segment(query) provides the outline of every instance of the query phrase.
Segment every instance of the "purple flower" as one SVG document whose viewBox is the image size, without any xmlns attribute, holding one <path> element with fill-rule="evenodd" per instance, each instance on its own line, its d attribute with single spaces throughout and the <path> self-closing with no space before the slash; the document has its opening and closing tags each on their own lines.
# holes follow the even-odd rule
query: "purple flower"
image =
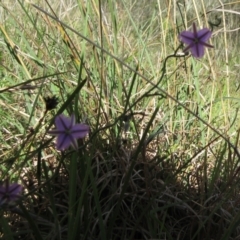
<svg viewBox="0 0 240 240">
<path fill-rule="evenodd" d="M 7 203 L 7 204 L 17 200 L 20 196 L 21 192 L 22 194 L 23 189 L 22 185 L 16 183 L 10 184 L 9 185 L 8 180 L 6 183 L 0 186 L 0 204 L 2 204 Z"/>
<path fill-rule="evenodd" d="M 212 33 L 208 28 L 204 28 L 200 30 L 197 31 L 197 29 L 195 23 L 193 23 L 193 32 L 191 31 L 182 31 L 179 36 L 180 40 L 188 46 L 182 51 L 186 52 L 189 50 L 190 50 L 193 56 L 197 58 L 199 58 L 203 57 L 204 53 L 204 47 L 207 47 L 212 48 L 214 47 L 206 42 L 211 38 Z"/>
<path fill-rule="evenodd" d="M 56 144 L 56 148 L 61 151 L 65 150 L 66 149 L 71 145 L 76 149 L 78 148 L 77 139 L 82 138 L 84 138 L 89 132 L 89 126 L 85 124 L 75 124 L 75 117 L 73 114 L 71 117 L 67 117 L 62 114 L 61 114 L 57 116 L 56 115 L 55 122 L 56 129 L 50 130 L 49 133 L 50 134 L 54 136 L 57 136 Z"/>
</svg>

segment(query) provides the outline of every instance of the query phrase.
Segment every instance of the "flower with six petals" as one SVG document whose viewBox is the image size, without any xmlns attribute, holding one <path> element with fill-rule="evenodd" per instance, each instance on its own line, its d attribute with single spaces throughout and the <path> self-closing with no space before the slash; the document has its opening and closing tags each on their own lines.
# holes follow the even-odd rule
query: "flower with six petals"
<svg viewBox="0 0 240 240">
<path fill-rule="evenodd" d="M 71 145 L 76 149 L 78 148 L 77 139 L 84 138 L 89 132 L 89 126 L 85 124 L 76 124 L 75 121 L 75 116 L 73 115 L 70 117 L 66 117 L 65 115 L 61 114 L 55 117 L 55 125 L 56 129 L 50 130 L 49 133 L 50 135 L 57 136 L 56 143 L 56 148 L 61 151 L 65 150 Z"/>
<path fill-rule="evenodd" d="M 15 201 L 19 199 L 20 195 L 21 194 L 23 190 L 23 186 L 19 184 L 15 183 L 9 184 L 7 180 L 6 183 L 1 185 L 0 188 L 0 204 L 10 204 Z"/>
<path fill-rule="evenodd" d="M 193 56 L 197 58 L 199 58 L 203 57 L 204 53 L 204 48 L 207 47 L 212 48 L 214 47 L 206 42 L 211 38 L 212 33 L 208 28 L 204 28 L 200 30 L 197 31 L 197 29 L 195 23 L 193 23 L 193 31 L 182 31 L 179 36 L 180 40 L 187 45 L 186 48 L 182 51 L 186 52 L 189 50 L 190 50 Z"/>
</svg>

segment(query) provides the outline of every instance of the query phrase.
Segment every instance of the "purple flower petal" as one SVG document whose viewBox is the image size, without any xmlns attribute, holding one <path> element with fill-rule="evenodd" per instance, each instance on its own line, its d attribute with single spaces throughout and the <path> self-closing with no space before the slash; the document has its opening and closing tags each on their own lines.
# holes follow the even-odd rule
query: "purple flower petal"
<svg viewBox="0 0 240 240">
<path fill-rule="evenodd" d="M 69 135 L 63 134 L 59 134 L 56 141 L 56 148 L 61 151 L 66 150 L 71 144 L 71 139 Z"/>
<path fill-rule="evenodd" d="M 200 30 L 199 30 L 197 34 L 198 39 L 202 42 L 207 42 L 210 38 L 212 34 L 212 33 L 209 29 L 205 28 Z"/>
<path fill-rule="evenodd" d="M 194 39 L 194 34 L 192 32 L 188 31 L 183 31 L 180 35 L 179 37 L 182 42 L 186 44 L 190 44 L 193 43 Z"/>
<path fill-rule="evenodd" d="M 0 187 L 0 203 L 10 203 L 17 200 L 20 196 L 23 190 L 23 186 L 19 185 L 21 184 L 14 183 L 9 185 L 8 182 L 7 183 L 1 186 Z"/>
<path fill-rule="evenodd" d="M 89 126 L 85 124 L 76 124 L 76 125 L 72 127 L 71 134 L 73 137 L 77 139 L 78 138 L 82 138 L 86 136 L 88 134 L 89 130 Z"/>
<path fill-rule="evenodd" d="M 204 48 L 202 44 L 198 43 L 194 45 L 190 50 L 193 56 L 197 58 L 199 58 L 203 57 L 204 53 Z"/>
<path fill-rule="evenodd" d="M 72 125 L 72 119 L 67 117 L 62 114 L 58 115 L 55 119 L 55 125 L 58 130 L 65 130 L 66 128 L 70 128 Z"/>
<path fill-rule="evenodd" d="M 9 186 L 9 191 L 11 196 L 11 200 L 13 201 L 17 199 L 21 193 L 23 189 L 24 188 L 20 185 L 16 183 L 14 183 Z"/>
</svg>

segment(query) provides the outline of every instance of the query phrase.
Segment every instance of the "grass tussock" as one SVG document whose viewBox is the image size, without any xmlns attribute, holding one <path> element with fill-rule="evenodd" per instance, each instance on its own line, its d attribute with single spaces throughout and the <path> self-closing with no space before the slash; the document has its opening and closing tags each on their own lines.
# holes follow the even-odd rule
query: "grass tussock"
<svg viewBox="0 0 240 240">
<path fill-rule="evenodd" d="M 5 239 L 176 239 L 196 240 L 209 239 L 240 239 L 239 150 L 239 89 L 238 74 L 239 56 L 238 29 L 240 2 L 218 1 L 190 1 L 186 2 L 148 0 L 138 1 L 32 1 L 15 1 L 11 4 L 3 0 L 0 4 L 0 68 L 1 72 L 0 91 L 0 114 L 1 118 L 0 145 L 0 222 L 0 238 Z M 65 151 L 58 151 L 49 130 L 54 128 L 54 119 L 60 114 L 75 115 L 77 123 L 84 123 L 90 126 L 88 137 L 77 140 L 78 149 L 69 148 Z M 184 47 L 179 40 L 179 33 L 190 28 L 194 21 L 199 29 L 207 26 L 212 32 L 210 42 L 215 48 L 206 50 L 203 58 L 197 59 L 183 51 Z M 17 182 L 22 185 L 24 190 L 17 201 L 11 201 L 12 195 L 4 193 L 4 184 Z"/>
</svg>

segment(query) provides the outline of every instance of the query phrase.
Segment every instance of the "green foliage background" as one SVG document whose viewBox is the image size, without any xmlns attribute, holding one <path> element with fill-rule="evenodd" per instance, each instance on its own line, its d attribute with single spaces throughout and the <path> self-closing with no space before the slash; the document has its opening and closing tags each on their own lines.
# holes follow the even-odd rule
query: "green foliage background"
<svg viewBox="0 0 240 240">
<path fill-rule="evenodd" d="M 25 190 L 20 202 L 13 208 L 1 209 L 1 237 L 9 239 L 62 239 L 238 239 L 239 233 L 239 113 L 239 35 L 240 1 L 179 1 L 147 0 L 135 1 L 129 0 L 53 1 L 13 1 L 1 0 L 0 5 L 0 116 L 1 120 L 0 143 L 0 181 L 22 182 Z M 89 137 L 79 142 L 79 151 L 70 150 L 62 153 L 56 151 L 53 139 L 47 133 L 53 126 L 55 116 L 60 113 L 75 114 L 78 122 L 86 122 L 92 128 Z M 180 32 L 191 27 L 194 21 L 199 28 L 208 27 L 214 32 L 210 41 L 214 48 L 207 50 L 204 58 L 196 60 L 189 55 L 184 56 L 178 36 Z M 58 108 L 50 112 L 46 111 L 44 100 L 48 96 L 57 96 L 59 100 Z"/>
</svg>

